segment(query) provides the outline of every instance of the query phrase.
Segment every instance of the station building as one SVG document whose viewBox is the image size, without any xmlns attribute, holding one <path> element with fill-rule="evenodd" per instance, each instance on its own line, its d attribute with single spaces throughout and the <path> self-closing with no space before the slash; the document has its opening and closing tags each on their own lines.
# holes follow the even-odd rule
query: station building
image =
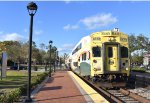
<svg viewBox="0 0 150 103">
<path fill-rule="evenodd" d="M 145 53 L 143 56 L 143 65 L 145 65 L 145 66 L 150 64 L 150 53 Z"/>
</svg>

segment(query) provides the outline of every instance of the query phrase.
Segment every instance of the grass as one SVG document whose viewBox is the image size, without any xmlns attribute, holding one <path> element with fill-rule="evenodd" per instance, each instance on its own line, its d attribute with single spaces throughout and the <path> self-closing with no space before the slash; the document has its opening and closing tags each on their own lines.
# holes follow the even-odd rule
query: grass
<svg viewBox="0 0 150 103">
<path fill-rule="evenodd" d="M 9 89 L 8 90 L 10 89 L 19 87 L 25 84 L 27 84 L 28 78 L 27 79 L 28 75 L 28 72 L 24 70 L 16 71 L 18 70 L 8 70 L 7 73 L 7 77 L 2 79 L 1 81 L 0 79 L 0 89 L 1 91 Z M 31 75 L 31 77 L 36 76 L 38 75 L 36 74 L 42 74 L 39 72 L 32 72 Z"/>
<path fill-rule="evenodd" d="M 132 71 L 141 72 L 146 72 L 146 69 L 142 67 L 134 67 L 133 66 Z"/>
</svg>

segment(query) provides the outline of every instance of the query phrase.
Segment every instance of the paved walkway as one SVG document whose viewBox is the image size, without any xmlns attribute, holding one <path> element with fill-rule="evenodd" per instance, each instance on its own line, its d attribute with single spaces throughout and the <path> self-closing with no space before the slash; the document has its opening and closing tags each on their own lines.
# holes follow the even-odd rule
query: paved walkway
<svg viewBox="0 0 150 103">
<path fill-rule="evenodd" d="M 74 83 L 69 75 L 66 71 L 57 71 L 52 77 L 52 78 L 47 81 L 44 87 L 42 87 L 38 93 L 37 93 L 35 97 L 35 101 L 38 103 L 86 103 L 86 102 L 83 95 L 80 92 Z"/>
</svg>

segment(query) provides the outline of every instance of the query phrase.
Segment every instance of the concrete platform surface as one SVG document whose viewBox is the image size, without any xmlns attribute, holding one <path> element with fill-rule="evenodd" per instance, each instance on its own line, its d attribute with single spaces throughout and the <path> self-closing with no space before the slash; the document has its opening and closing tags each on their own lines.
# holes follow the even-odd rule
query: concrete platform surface
<svg viewBox="0 0 150 103">
<path fill-rule="evenodd" d="M 55 73 L 54 74 L 51 79 L 50 79 L 45 83 L 44 87 L 42 87 L 38 93 L 34 96 L 34 101 L 38 103 L 86 103 L 86 102 L 83 95 L 80 92 L 70 77 L 67 71 L 58 71 Z"/>
<path fill-rule="evenodd" d="M 51 78 L 48 78 L 48 79 L 44 86 L 35 94 L 34 99 L 35 102 L 33 103 L 108 103 L 108 101 L 89 86 L 77 76 L 71 71 L 56 71 Z"/>
<path fill-rule="evenodd" d="M 105 98 L 98 93 L 92 88 L 88 85 L 82 80 L 72 72 L 70 71 L 67 72 L 70 74 L 70 75 L 77 86 L 82 94 L 82 96 L 83 94 L 85 98 L 88 103 L 109 103 Z"/>
</svg>

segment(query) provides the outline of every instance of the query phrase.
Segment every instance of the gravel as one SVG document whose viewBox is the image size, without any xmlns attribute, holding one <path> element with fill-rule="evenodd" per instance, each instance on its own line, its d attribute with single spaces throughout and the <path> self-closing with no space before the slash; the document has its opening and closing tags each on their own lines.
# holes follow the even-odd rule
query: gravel
<svg viewBox="0 0 150 103">
<path fill-rule="evenodd" d="M 137 88 L 135 89 L 130 89 L 129 91 L 133 93 L 135 93 L 141 96 L 150 100 L 150 90 L 145 88 Z"/>
</svg>

